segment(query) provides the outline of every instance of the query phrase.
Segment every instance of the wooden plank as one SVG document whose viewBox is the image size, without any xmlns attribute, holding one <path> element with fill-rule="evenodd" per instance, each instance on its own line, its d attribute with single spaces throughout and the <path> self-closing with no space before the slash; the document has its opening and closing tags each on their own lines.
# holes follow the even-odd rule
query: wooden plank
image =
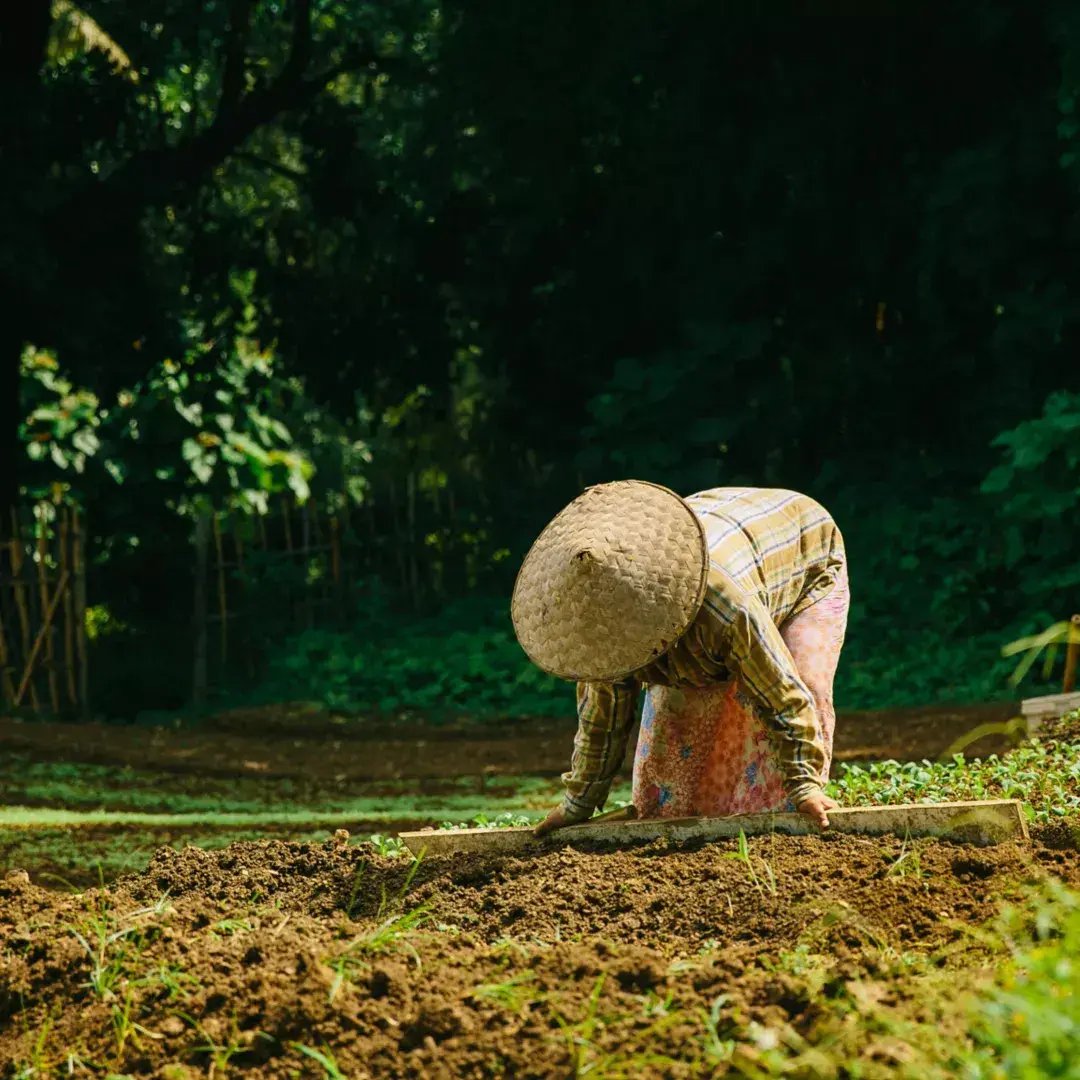
<svg viewBox="0 0 1080 1080">
<path fill-rule="evenodd" d="M 677 842 L 738 837 L 740 831 L 750 837 L 777 832 L 792 835 L 820 835 L 822 831 L 805 816 L 794 813 L 766 813 L 717 818 L 647 819 L 624 821 L 600 821 L 567 827 L 538 841 L 530 828 L 431 830 L 399 833 L 399 837 L 414 854 L 445 855 L 467 852 L 510 855 L 540 852 L 562 845 L 580 843 L 612 845 L 668 839 Z M 1018 800 L 987 800 L 981 801 L 837 809 L 829 812 L 830 832 L 859 835 L 944 836 L 975 844 L 988 844 L 1027 839 L 1028 833 L 1022 806 Z"/>
</svg>

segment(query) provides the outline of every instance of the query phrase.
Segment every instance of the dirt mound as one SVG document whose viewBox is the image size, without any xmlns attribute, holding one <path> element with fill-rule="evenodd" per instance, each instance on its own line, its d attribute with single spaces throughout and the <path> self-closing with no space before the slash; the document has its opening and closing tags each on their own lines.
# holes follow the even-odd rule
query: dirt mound
<svg viewBox="0 0 1080 1080">
<path fill-rule="evenodd" d="M 800 1037 L 813 1034 L 825 998 L 841 992 L 874 1002 L 905 995 L 918 1002 L 918 982 L 981 948 L 968 931 L 1048 873 L 1080 885 L 1080 854 L 1073 845 L 983 848 L 848 837 L 796 838 L 778 836 L 752 840 L 748 862 L 727 842 L 673 850 L 664 843 L 614 852 L 556 851 L 539 858 L 495 860 L 474 856 L 410 864 L 337 839 L 320 846 L 277 842 L 239 843 L 217 852 L 160 850 L 144 874 L 75 896 L 46 892 L 14 874 L 0 888 L 0 1062 L 34 1065 L 41 1077 L 73 1060 L 94 1075 L 181 1077 L 225 1073 L 275 1078 L 341 1075 L 352 1077 L 544 1077 L 574 1075 L 588 1066 L 601 1076 L 708 1075 L 731 1054 L 725 1034 L 756 1022 Z M 888 1068 L 891 1049 L 870 1040 L 865 1047 L 866 1069 Z"/>
</svg>

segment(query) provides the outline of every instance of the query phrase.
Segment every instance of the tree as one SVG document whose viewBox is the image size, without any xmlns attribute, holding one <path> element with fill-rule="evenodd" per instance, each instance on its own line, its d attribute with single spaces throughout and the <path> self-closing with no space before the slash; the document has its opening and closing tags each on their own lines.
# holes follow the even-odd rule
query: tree
<svg viewBox="0 0 1080 1080">
<path fill-rule="evenodd" d="M 8 15 L 0 41 L 3 228 L 0 232 L 0 287 L 9 304 L 0 349 L 0 506 L 13 505 L 18 486 L 19 364 L 25 342 L 56 349 L 78 383 L 91 385 L 103 399 L 146 371 L 148 359 L 178 347 L 179 292 L 187 283 L 162 253 L 163 233 L 195 208 L 225 163 L 247 154 L 251 138 L 285 116 L 300 116 L 334 94 L 360 100 L 409 69 L 422 78 L 428 63 L 414 42 L 432 6 L 416 0 L 385 4 L 330 3 L 314 8 L 311 0 L 284 5 L 248 0 L 195 6 L 169 2 L 133 6 L 114 0 L 96 0 L 82 8 L 34 0 Z M 50 52 L 50 38 L 75 10 L 100 32 L 82 44 L 115 46 Z M 118 54 L 130 58 L 129 78 L 110 74 Z M 265 168 L 287 172 L 287 167 L 268 159 Z"/>
</svg>

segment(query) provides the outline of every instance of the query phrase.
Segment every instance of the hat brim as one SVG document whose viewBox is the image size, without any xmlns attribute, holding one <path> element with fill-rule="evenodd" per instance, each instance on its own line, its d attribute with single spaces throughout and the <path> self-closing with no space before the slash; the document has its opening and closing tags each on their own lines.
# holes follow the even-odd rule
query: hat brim
<svg viewBox="0 0 1080 1080">
<path fill-rule="evenodd" d="M 702 608 L 708 581 L 708 547 L 703 525 L 688 503 L 670 489 L 644 481 L 620 481 L 589 488 L 568 506 L 545 528 L 523 561 L 514 586 L 511 610 L 517 640 L 534 664 L 549 673 L 567 680 L 608 682 L 624 679 L 661 658 L 684 634 Z"/>
</svg>

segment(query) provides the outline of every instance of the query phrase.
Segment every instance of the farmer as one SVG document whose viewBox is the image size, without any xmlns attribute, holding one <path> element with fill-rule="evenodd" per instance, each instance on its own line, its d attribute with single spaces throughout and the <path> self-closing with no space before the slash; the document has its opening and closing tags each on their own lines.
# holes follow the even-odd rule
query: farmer
<svg viewBox="0 0 1080 1080">
<path fill-rule="evenodd" d="M 825 794 L 834 733 L 833 680 L 845 634 L 849 595 L 842 536 L 828 513 L 809 497 L 787 490 L 716 488 L 683 499 L 667 488 L 634 480 L 590 487 L 551 522 L 526 556 L 513 591 L 512 614 L 518 641 L 538 667 L 577 684 L 578 730 L 563 800 L 536 829 L 537 836 L 586 819 L 603 806 L 623 758 L 643 687 L 646 691 L 633 772 L 633 801 L 638 817 L 717 816 L 794 808 L 824 828 L 837 803 Z"/>
</svg>

